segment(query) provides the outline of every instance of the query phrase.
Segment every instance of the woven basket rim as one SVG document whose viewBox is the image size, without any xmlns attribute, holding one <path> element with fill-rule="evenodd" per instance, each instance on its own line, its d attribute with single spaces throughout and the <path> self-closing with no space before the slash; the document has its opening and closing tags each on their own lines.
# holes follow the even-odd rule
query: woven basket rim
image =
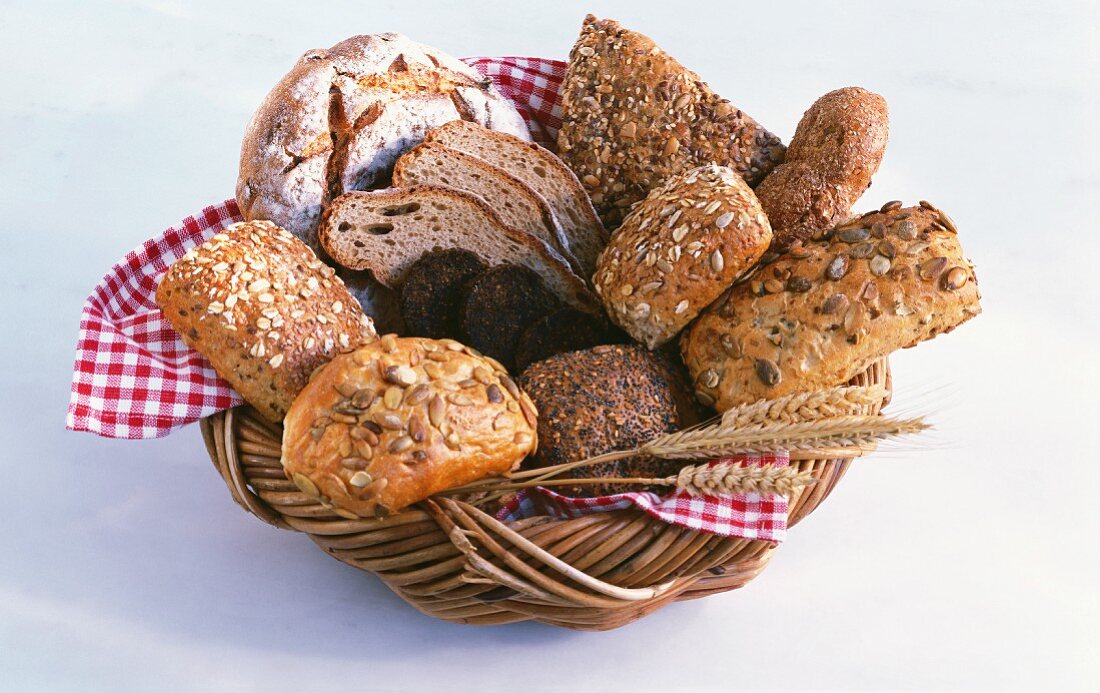
<svg viewBox="0 0 1100 693">
<path fill-rule="evenodd" d="M 619 627 L 676 600 L 693 599 L 741 587 L 762 571 L 777 548 L 772 542 L 709 535 L 664 523 L 635 508 L 566 519 L 539 516 L 505 523 L 460 500 L 439 496 L 385 518 L 351 520 L 342 518 L 298 490 L 282 473 L 279 429 L 245 405 L 202 419 L 201 428 L 209 455 L 234 499 L 243 509 L 276 527 L 305 533 L 332 557 L 376 575 L 408 602 L 428 615 L 456 622 L 486 624 L 531 620 L 585 631 Z M 817 484 L 794 492 L 789 501 L 788 527 L 793 527 L 822 503 L 845 473 L 852 459 L 791 461 L 814 474 Z M 851 382 L 883 384 L 889 398 L 891 383 L 887 358 L 882 358 Z"/>
</svg>

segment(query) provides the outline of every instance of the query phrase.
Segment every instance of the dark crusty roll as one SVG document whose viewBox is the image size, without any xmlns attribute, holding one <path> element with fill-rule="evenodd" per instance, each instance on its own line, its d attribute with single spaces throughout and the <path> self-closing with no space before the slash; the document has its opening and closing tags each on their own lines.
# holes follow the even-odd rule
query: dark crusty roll
<svg viewBox="0 0 1100 693">
<path fill-rule="evenodd" d="M 475 253 L 459 248 L 436 250 L 423 254 L 410 268 L 400 289 L 401 312 L 406 326 L 406 335 L 434 338 L 455 338 L 460 334 L 459 316 L 464 288 L 467 282 L 488 268 L 487 264 Z"/>
<path fill-rule="evenodd" d="M 799 244 L 770 264 L 760 267 L 750 280 L 736 286 L 704 312 L 682 338 L 681 349 L 700 401 L 721 411 L 756 400 L 841 385 L 886 354 L 948 332 L 980 312 L 980 295 L 972 264 L 964 255 L 951 219 L 927 203 L 904 209 L 895 201 L 874 212 L 841 225 L 819 240 Z"/>
<path fill-rule="evenodd" d="M 461 306 L 460 324 L 462 337 L 467 344 L 500 361 L 509 369 L 515 369 L 514 351 L 523 331 L 538 318 L 561 307 L 561 302 L 550 292 L 537 274 L 525 267 L 505 264 L 494 267 L 480 274 L 467 283 Z"/>
<path fill-rule="evenodd" d="M 540 413 L 538 422 L 540 445 L 537 455 L 529 459 L 525 466 L 540 467 L 575 461 L 612 451 L 632 448 L 657 436 L 681 428 L 684 419 L 677 407 L 677 390 L 685 387 L 661 354 L 650 352 L 637 345 L 602 345 L 590 349 L 554 355 L 527 368 L 520 378 L 520 385 L 530 396 Z M 584 476 L 648 477 L 667 476 L 669 467 L 658 460 L 636 456 L 629 458 L 577 470 Z M 570 495 L 595 496 L 627 490 L 624 486 L 613 484 L 596 484 L 554 489 Z"/>
<path fill-rule="evenodd" d="M 269 221 L 257 221 L 234 224 L 188 252 L 169 269 L 158 287 L 156 300 L 164 314 L 186 344 L 208 358 L 216 371 L 268 420 L 280 421 L 314 369 L 341 351 L 348 351 L 376 338 L 373 326 L 332 268 L 322 263 L 304 243 Z"/>
<path fill-rule="evenodd" d="M 545 315 L 529 325 L 520 336 L 515 352 L 516 372 L 521 372 L 531 364 L 559 353 L 580 350 L 600 345 L 630 343 L 629 337 L 604 318 L 567 308 L 563 308 Z"/>
<path fill-rule="evenodd" d="M 777 247 L 782 248 L 830 229 L 848 216 L 853 206 L 868 187 L 882 160 L 888 139 L 888 113 L 886 101 L 879 95 L 858 87 L 849 87 L 830 92 L 819 99 L 804 114 L 788 147 L 785 162 L 774 169 L 754 190 L 771 223 Z"/>
<path fill-rule="evenodd" d="M 287 413 L 284 426 L 282 463 L 286 474 L 301 490 L 348 518 L 383 516 L 440 491 L 508 471 L 537 447 L 536 410 L 499 364 L 454 341 L 384 336 L 372 344 L 336 358 L 318 370 Z"/>
</svg>

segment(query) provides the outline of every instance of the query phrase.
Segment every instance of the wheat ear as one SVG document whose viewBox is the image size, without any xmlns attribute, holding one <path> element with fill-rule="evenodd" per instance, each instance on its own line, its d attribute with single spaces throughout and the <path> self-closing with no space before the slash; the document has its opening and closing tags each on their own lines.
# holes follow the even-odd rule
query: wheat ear
<svg viewBox="0 0 1100 693">
<path fill-rule="evenodd" d="M 741 428 L 767 423 L 798 423 L 842 416 L 865 414 L 870 408 L 881 404 L 886 394 L 882 386 L 844 386 L 813 392 L 792 394 L 769 400 L 765 399 L 730 409 L 722 414 L 721 421 L 723 425 Z"/>
<path fill-rule="evenodd" d="M 722 423 L 676 432 L 659 437 L 637 448 L 639 453 L 666 459 L 700 459 L 782 449 L 795 450 L 850 446 L 861 447 L 874 445 L 877 441 L 918 432 L 929 428 L 922 418 L 896 419 L 877 416 L 844 416 L 816 421 L 796 423 L 768 423 L 745 427 L 732 426 Z"/>
<path fill-rule="evenodd" d="M 675 486 L 695 496 L 727 495 L 749 493 L 788 495 L 798 488 L 816 483 L 811 471 L 800 471 L 797 467 L 768 465 L 762 466 L 731 463 L 719 463 L 683 467 L 677 476 L 668 478 L 675 481 Z"/>
</svg>

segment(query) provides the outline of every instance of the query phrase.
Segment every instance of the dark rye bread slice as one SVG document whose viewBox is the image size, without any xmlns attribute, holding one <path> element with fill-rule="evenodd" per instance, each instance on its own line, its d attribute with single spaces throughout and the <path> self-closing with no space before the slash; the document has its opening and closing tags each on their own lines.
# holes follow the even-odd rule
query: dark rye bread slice
<svg viewBox="0 0 1100 693">
<path fill-rule="evenodd" d="M 566 239 L 568 250 L 580 263 L 586 281 L 594 273 L 597 256 L 608 240 L 608 235 L 594 209 L 591 200 L 574 173 L 554 154 L 542 147 L 506 133 L 497 132 L 468 121 L 452 121 L 429 132 L 424 141 L 438 143 L 480 158 L 516 177 L 545 199 L 554 213 Z"/>
<path fill-rule="evenodd" d="M 321 244 L 336 262 L 350 269 L 369 269 L 378 281 L 391 288 L 401 285 L 410 266 L 426 252 L 459 247 L 475 253 L 490 265 L 517 264 L 535 271 L 552 291 L 568 304 L 588 312 L 598 311 L 598 304 L 584 282 L 573 273 L 564 259 L 542 241 L 504 223 L 488 204 L 475 195 L 445 186 L 419 185 L 406 188 L 348 192 L 335 199 L 325 214 L 319 230 Z"/>
<path fill-rule="evenodd" d="M 562 255 L 575 270 L 582 271 L 566 248 L 558 223 L 546 200 L 521 181 L 503 170 L 479 158 L 437 143 L 422 143 L 402 156 L 393 170 L 392 187 L 406 187 L 418 184 L 446 185 L 479 196 L 493 208 L 505 223 L 534 235 Z"/>
</svg>

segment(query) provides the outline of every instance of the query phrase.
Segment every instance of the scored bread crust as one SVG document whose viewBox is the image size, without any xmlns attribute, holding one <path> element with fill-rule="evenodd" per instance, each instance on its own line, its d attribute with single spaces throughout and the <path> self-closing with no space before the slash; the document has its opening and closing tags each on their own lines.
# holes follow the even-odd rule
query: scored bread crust
<svg viewBox="0 0 1100 693">
<path fill-rule="evenodd" d="M 773 227 L 777 248 L 782 248 L 831 228 L 848 217 L 853 206 L 868 187 L 882 160 L 888 140 L 888 110 L 885 98 L 856 86 L 831 91 L 817 100 L 804 114 L 788 147 L 785 162 L 774 169 L 756 188 L 756 193 Z"/>
<path fill-rule="evenodd" d="M 628 215 L 599 259 L 594 286 L 612 320 L 652 350 L 670 340 L 762 257 L 773 239 L 770 225 L 750 187 L 731 168 L 710 164 L 673 177 L 654 190 Z"/>
<path fill-rule="evenodd" d="M 525 183 L 544 198 L 551 207 L 564 234 L 569 251 L 582 267 L 582 276 L 587 280 L 592 276 L 598 254 L 607 243 L 608 234 L 597 214 L 587 193 L 572 170 L 559 158 L 544 147 L 503 132 L 488 129 L 467 121 L 453 121 L 429 132 L 424 141 L 437 142 L 480 158 L 506 171 Z"/>
<path fill-rule="evenodd" d="M 336 262 L 351 269 L 369 269 L 378 281 L 391 288 L 401 284 L 409 267 L 424 253 L 437 249 L 460 248 L 474 252 L 491 265 L 509 263 L 523 265 L 536 272 L 563 301 L 585 312 L 598 312 L 598 303 L 583 280 L 573 273 L 566 261 L 543 241 L 504 223 L 491 207 L 478 196 L 446 186 L 419 185 L 375 191 L 352 191 L 337 198 L 326 212 L 318 233 L 323 247 Z"/>
<path fill-rule="evenodd" d="M 269 219 L 291 231 L 316 249 L 316 230 L 324 204 L 344 191 L 384 185 L 397 156 L 421 141 L 428 130 L 451 120 L 467 119 L 529 140 L 526 124 L 514 105 L 476 70 L 441 51 L 412 41 L 397 32 L 352 37 L 329 48 L 308 51 L 270 92 L 250 120 L 242 146 L 236 198 L 245 219 Z"/>
<path fill-rule="evenodd" d="M 725 99 L 719 96 L 698 76 L 662 50 L 648 37 L 622 27 L 617 21 L 586 16 L 579 37 L 570 54 L 562 91 L 562 125 L 558 137 L 559 156 L 572 168 L 591 195 L 594 204 L 607 228 L 617 227 L 632 205 L 670 176 L 711 162 L 731 167 L 751 185 L 755 185 L 783 159 L 784 148 L 779 139 Z"/>
<path fill-rule="evenodd" d="M 279 422 L 313 370 L 339 352 L 351 350 L 377 337 L 371 322 L 331 268 L 320 261 L 312 251 L 290 233 L 265 220 L 233 224 L 191 250 L 170 267 L 157 288 L 156 300 L 164 315 L 187 345 L 207 357 L 218 374 L 265 417 Z"/>
<path fill-rule="evenodd" d="M 530 399 L 520 390 L 499 364 L 454 341 L 386 335 L 374 343 L 338 357 L 319 370 L 293 404 L 284 422 L 282 464 L 286 475 L 305 493 L 349 518 L 383 516 L 449 488 L 507 472 L 537 448 L 537 412 Z"/>
<path fill-rule="evenodd" d="M 393 187 L 406 187 L 418 184 L 436 184 L 456 188 L 478 196 L 491 206 L 505 222 L 542 240 L 564 257 L 575 270 L 582 271 L 568 249 L 568 243 L 553 212 L 544 198 L 516 177 L 480 158 L 435 142 L 424 142 L 403 155 L 395 164 L 392 180 Z"/>
<path fill-rule="evenodd" d="M 843 224 L 820 239 L 798 244 L 771 264 L 761 266 L 751 279 L 740 283 L 708 308 L 684 335 L 680 345 L 699 401 L 722 411 L 739 404 L 842 385 L 884 355 L 950 331 L 980 312 L 980 295 L 972 264 L 964 255 L 950 218 L 929 204 L 903 209 L 895 202 L 878 211 Z"/>
</svg>

